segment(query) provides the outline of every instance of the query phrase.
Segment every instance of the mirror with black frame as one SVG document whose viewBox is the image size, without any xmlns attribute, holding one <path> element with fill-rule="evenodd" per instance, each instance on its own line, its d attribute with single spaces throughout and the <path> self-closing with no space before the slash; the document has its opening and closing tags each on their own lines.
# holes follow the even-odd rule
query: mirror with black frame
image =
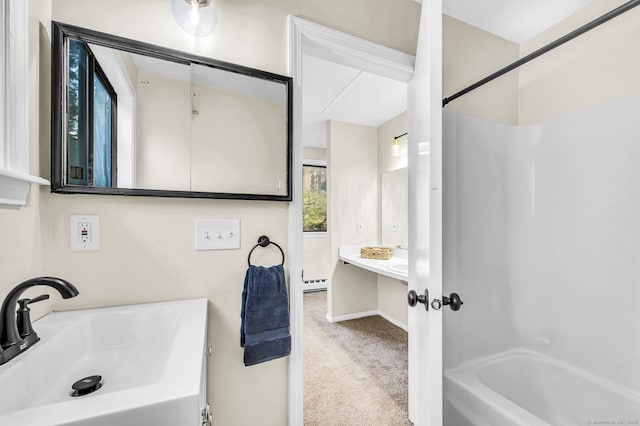
<svg viewBox="0 0 640 426">
<path fill-rule="evenodd" d="M 107 34 L 53 22 L 52 91 L 52 192 L 268 200 L 291 201 L 292 78 L 197 56 Z"/>
</svg>

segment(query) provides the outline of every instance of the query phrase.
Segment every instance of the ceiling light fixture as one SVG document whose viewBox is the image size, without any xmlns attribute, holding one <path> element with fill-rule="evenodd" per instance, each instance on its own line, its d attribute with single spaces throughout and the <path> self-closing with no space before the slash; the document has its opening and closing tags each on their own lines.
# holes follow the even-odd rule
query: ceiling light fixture
<svg viewBox="0 0 640 426">
<path fill-rule="evenodd" d="M 203 37 L 209 35 L 215 30 L 217 22 L 217 11 L 213 0 L 172 0 L 172 9 L 177 22 L 184 31 L 192 35 L 199 37 Z"/>
</svg>

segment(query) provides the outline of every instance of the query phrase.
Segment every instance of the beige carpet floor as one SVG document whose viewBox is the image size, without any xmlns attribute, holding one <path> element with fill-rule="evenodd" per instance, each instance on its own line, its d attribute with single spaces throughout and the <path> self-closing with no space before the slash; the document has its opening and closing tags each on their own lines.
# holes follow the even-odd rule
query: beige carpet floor
<svg viewBox="0 0 640 426">
<path fill-rule="evenodd" d="M 304 294 L 304 424 L 310 426 L 388 426 L 412 425 L 407 419 L 407 333 L 380 317 L 376 316 L 330 324 L 326 319 L 326 291 Z"/>
</svg>

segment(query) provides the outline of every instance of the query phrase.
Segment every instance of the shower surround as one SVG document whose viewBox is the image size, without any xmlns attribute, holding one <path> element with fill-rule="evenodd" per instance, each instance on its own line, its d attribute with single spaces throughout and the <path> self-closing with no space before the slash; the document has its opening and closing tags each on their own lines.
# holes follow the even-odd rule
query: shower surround
<svg viewBox="0 0 640 426">
<path fill-rule="evenodd" d="M 585 372 L 602 381 L 627 389 L 636 396 L 631 409 L 640 421 L 640 371 L 637 367 L 640 350 L 636 336 L 640 335 L 640 319 L 635 308 L 640 295 L 637 279 L 640 274 L 640 169 L 637 165 L 640 157 L 640 95 L 636 94 L 587 108 L 535 124 L 518 126 L 502 124 L 450 111 L 444 112 L 445 180 L 445 293 L 456 291 L 465 297 L 465 308 L 456 315 L 444 316 L 445 377 L 451 377 L 460 365 L 507 351 L 524 349 Z M 617 411 L 612 407 L 607 418 L 618 419 Z M 550 373 L 549 380 L 559 376 Z"/>
</svg>

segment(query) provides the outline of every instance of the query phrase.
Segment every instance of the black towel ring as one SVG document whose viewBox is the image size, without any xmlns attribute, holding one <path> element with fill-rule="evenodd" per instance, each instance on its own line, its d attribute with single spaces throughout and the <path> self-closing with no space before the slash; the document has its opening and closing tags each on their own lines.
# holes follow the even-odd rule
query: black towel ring
<svg viewBox="0 0 640 426">
<path fill-rule="evenodd" d="M 280 246 L 276 243 L 272 241 L 270 241 L 269 237 L 263 235 L 258 238 L 258 243 L 253 247 L 249 253 L 248 258 L 248 266 L 252 266 L 250 261 L 251 255 L 255 249 L 259 246 L 264 248 L 271 244 L 275 245 L 280 251 L 282 255 L 282 261 L 281 265 L 283 265 L 285 260 L 285 257 L 284 252 Z"/>
</svg>

